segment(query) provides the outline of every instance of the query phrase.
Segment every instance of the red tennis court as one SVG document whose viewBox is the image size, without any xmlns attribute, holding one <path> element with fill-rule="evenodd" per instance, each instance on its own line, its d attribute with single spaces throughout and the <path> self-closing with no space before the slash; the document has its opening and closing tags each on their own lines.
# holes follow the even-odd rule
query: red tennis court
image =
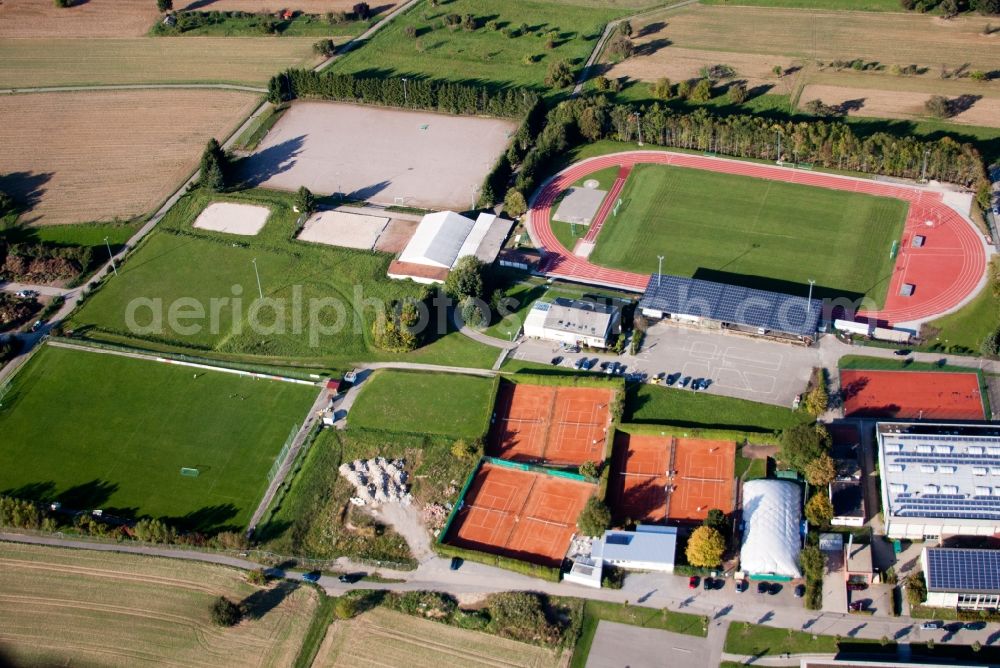
<svg viewBox="0 0 1000 668">
<path fill-rule="evenodd" d="M 513 461 L 572 466 L 603 459 L 607 429 L 610 424 L 610 404 L 613 394 L 611 389 L 540 386 L 503 382 L 499 388 L 494 413 L 488 455 Z"/>
<path fill-rule="evenodd" d="M 576 521 L 586 502 L 596 492 L 596 485 L 557 477 L 538 472 L 511 469 L 485 462 L 474 477 L 452 526 L 448 543 L 461 547 L 512 557 L 552 567 L 561 564 L 576 528 Z"/>
<path fill-rule="evenodd" d="M 666 519 L 666 487 L 669 483 L 668 475 L 671 439 L 666 437 L 638 435 L 617 432 L 615 436 L 609 494 L 615 514 L 620 518 L 649 523 L 661 522 Z"/>
<path fill-rule="evenodd" d="M 735 442 L 640 435 L 619 432 L 616 436 L 612 462 L 611 495 L 616 516 L 642 522 L 661 522 L 667 519 L 682 521 L 702 521 L 710 508 L 717 508 L 728 514 L 734 510 L 733 492 L 734 486 Z"/>
<path fill-rule="evenodd" d="M 700 521 L 705 519 L 709 509 L 718 508 L 728 515 L 734 510 L 735 441 L 731 441 L 688 438 L 675 438 L 673 462 L 674 478 L 674 488 L 668 500 L 668 518 L 676 520 Z"/>
<path fill-rule="evenodd" d="M 984 408 L 979 379 L 977 373 L 961 372 L 879 371 L 867 370 L 840 370 L 841 391 L 844 397 L 845 417 L 873 417 L 980 420 L 984 418 Z"/>
</svg>

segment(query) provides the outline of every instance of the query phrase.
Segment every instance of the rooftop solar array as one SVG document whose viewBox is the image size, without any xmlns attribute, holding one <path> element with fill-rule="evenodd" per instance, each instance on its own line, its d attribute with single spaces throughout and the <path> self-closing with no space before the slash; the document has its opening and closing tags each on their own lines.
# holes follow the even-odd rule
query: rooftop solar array
<svg viewBox="0 0 1000 668">
<path fill-rule="evenodd" d="M 880 465 L 889 513 L 894 517 L 974 520 L 1000 522 L 1000 438 L 997 434 L 997 426 L 911 425 L 879 424 Z"/>
<path fill-rule="evenodd" d="M 926 574 L 928 590 L 964 593 L 1000 593 L 1000 550 L 957 549 L 953 548 L 927 548 Z"/>
<path fill-rule="evenodd" d="M 694 316 L 731 324 L 759 328 L 789 334 L 806 336 L 814 334 L 817 330 L 823 307 L 821 300 L 768 291 L 690 278 L 653 274 L 638 307 L 676 315 Z"/>
</svg>

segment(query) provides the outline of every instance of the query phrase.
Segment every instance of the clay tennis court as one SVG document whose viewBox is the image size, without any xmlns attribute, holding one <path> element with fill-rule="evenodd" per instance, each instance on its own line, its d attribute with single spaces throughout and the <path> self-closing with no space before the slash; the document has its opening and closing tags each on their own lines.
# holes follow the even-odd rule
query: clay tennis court
<svg viewBox="0 0 1000 668">
<path fill-rule="evenodd" d="M 540 386 L 505 382 L 500 385 L 495 406 L 488 450 L 488 454 L 507 460 L 570 466 L 603 459 L 607 429 L 610 424 L 609 404 L 613 397 L 611 389 Z"/>
<path fill-rule="evenodd" d="M 596 491 L 596 485 L 553 476 L 539 472 L 518 470 L 486 462 L 477 472 L 454 519 L 447 542 L 456 546 L 493 553 L 547 566 L 560 565 L 576 528 L 576 521 L 586 502 Z"/>
<path fill-rule="evenodd" d="M 845 417 L 883 417 L 902 418 L 979 420 L 984 419 L 984 406 L 977 373 L 958 372 L 880 371 L 864 370 L 840 370 L 841 391 L 844 397 Z"/>
<path fill-rule="evenodd" d="M 679 521 L 702 521 L 710 509 L 717 508 L 728 514 L 734 510 L 733 492 L 735 460 L 735 442 L 725 441 L 630 434 L 619 431 L 616 435 L 613 455 L 610 496 L 615 514 L 619 517 L 642 522 L 661 522 L 668 519 Z"/>
</svg>

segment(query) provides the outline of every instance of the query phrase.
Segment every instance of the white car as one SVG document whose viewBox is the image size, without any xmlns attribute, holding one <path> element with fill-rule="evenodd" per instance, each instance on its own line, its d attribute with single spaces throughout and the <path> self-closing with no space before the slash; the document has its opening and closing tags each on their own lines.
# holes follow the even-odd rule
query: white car
<svg viewBox="0 0 1000 668">
<path fill-rule="evenodd" d="M 21 290 L 16 293 L 17 297 L 25 299 L 30 299 L 35 298 L 39 296 L 39 292 L 32 290 Z"/>
</svg>

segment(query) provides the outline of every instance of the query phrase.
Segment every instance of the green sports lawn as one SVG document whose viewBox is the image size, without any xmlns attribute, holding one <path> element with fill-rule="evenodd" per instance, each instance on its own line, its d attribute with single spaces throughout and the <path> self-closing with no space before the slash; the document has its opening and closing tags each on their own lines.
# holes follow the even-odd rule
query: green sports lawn
<svg viewBox="0 0 1000 668">
<path fill-rule="evenodd" d="M 892 242 L 900 238 L 908 205 L 899 200 L 739 176 L 660 165 L 638 165 L 631 174 L 622 194 L 623 204 L 618 216 L 607 220 L 590 260 L 599 265 L 647 273 L 657 271 L 657 255 L 664 255 L 663 273 L 745 284 L 752 287 L 796 292 L 814 278 L 817 297 L 845 295 L 855 298 L 865 295 L 882 304 L 894 264 L 889 255 Z"/>
<path fill-rule="evenodd" d="M 45 346 L 15 377 L 0 411 L 0 494 L 43 500 L 58 500 L 71 509 L 101 508 L 116 515 L 161 517 L 178 526 L 203 531 L 244 528 L 267 486 L 267 474 L 292 428 L 303 420 L 318 391 L 313 387 L 245 378 L 221 372 L 198 371 L 151 361 Z M 181 467 L 199 468 L 199 477 L 180 476 Z"/>
<path fill-rule="evenodd" d="M 495 381 L 490 378 L 460 374 L 424 373 L 394 370 L 380 370 L 365 382 L 348 418 L 348 426 L 396 432 L 442 435 L 473 440 L 485 436 L 495 394 Z"/>
</svg>

